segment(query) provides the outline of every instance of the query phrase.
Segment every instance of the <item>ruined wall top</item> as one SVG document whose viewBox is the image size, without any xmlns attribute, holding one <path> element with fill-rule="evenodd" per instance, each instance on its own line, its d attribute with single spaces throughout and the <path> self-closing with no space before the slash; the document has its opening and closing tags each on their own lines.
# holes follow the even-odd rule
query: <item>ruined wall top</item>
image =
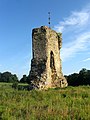
<svg viewBox="0 0 90 120">
<path fill-rule="evenodd" d="M 50 46 L 51 48 L 52 49 L 56 47 L 57 45 L 59 49 L 60 50 L 62 43 L 62 34 L 60 33 L 58 33 L 55 31 L 46 26 L 42 26 L 39 28 L 34 28 L 32 31 L 32 45 L 33 51 L 32 49 L 33 53 L 33 58 L 37 58 L 38 59 L 42 58 L 46 59 L 47 55 L 46 57 L 48 47 Z"/>
</svg>

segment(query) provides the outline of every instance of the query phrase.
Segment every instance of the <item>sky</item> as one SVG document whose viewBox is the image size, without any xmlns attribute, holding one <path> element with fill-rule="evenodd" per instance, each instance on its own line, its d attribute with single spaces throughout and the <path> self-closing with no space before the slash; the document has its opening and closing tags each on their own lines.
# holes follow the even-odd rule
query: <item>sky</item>
<svg viewBox="0 0 90 120">
<path fill-rule="evenodd" d="M 66 75 L 78 72 L 83 68 L 90 69 L 90 0 L 0 0 L 0 72 L 10 71 L 13 74 L 17 74 L 18 78 L 20 79 L 24 74 L 28 75 L 30 70 L 31 65 L 32 53 L 32 29 L 35 28 L 42 26 L 48 26 L 48 12 L 51 12 L 51 28 L 56 31 L 58 32 L 62 32 L 63 42 L 61 51 L 62 67 L 63 74 Z"/>
</svg>

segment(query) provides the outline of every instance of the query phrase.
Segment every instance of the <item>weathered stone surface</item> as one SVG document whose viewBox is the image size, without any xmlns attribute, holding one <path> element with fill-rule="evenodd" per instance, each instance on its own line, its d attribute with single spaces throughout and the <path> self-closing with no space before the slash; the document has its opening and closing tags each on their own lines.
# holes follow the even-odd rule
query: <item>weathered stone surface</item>
<svg viewBox="0 0 90 120">
<path fill-rule="evenodd" d="M 29 77 L 30 75 L 30 84 L 32 88 L 37 89 L 45 89 L 53 87 L 66 87 L 68 85 L 67 82 L 62 73 L 62 69 L 60 55 L 60 51 L 62 43 L 62 39 L 61 35 L 63 34 L 59 33 L 59 34 L 55 32 L 55 31 L 51 29 L 46 26 L 40 26 L 42 27 L 33 29 L 32 34 L 32 47 L 33 57 L 31 61 L 31 69 Z"/>
</svg>

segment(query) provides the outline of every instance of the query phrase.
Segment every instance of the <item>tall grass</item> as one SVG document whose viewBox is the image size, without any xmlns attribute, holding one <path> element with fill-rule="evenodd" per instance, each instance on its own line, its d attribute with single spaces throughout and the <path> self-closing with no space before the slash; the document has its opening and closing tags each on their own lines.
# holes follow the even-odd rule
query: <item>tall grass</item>
<svg viewBox="0 0 90 120">
<path fill-rule="evenodd" d="M 90 120 L 90 86 L 69 87 L 68 88 L 60 89 L 50 89 L 46 91 L 34 91 L 36 90 L 28 91 L 21 91 L 15 90 L 10 87 L 12 86 L 8 84 L 2 85 L 0 83 L 0 120 Z"/>
</svg>

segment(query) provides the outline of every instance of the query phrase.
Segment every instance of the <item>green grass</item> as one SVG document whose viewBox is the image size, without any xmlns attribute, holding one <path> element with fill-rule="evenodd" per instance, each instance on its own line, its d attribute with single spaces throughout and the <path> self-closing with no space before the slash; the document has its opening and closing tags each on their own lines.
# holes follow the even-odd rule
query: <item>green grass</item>
<svg viewBox="0 0 90 120">
<path fill-rule="evenodd" d="M 0 84 L 0 120 L 90 120 L 90 86 L 69 87 L 62 89 L 50 89 L 46 91 L 34 91 L 36 90 L 28 91 L 23 90 L 25 91 L 20 90 L 20 91 L 12 89 L 11 85 L 9 84 Z"/>
</svg>

